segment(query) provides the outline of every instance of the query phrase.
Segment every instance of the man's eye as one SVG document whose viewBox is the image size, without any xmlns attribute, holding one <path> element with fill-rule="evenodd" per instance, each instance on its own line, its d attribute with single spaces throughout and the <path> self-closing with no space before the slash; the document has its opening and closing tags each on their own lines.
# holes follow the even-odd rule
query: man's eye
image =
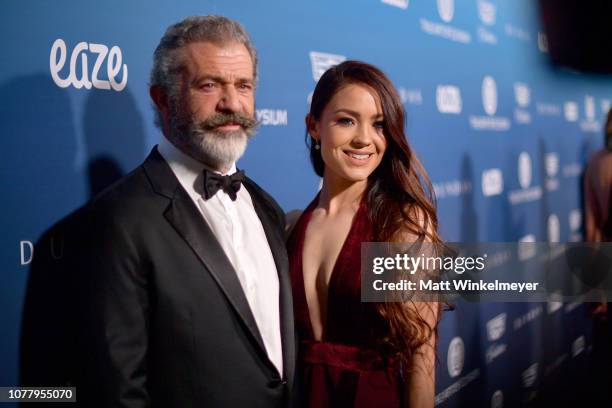
<svg viewBox="0 0 612 408">
<path fill-rule="evenodd" d="M 338 121 L 339 124 L 347 126 L 353 125 L 354 123 L 353 119 L 349 118 L 340 118 Z"/>
<path fill-rule="evenodd" d="M 207 82 L 200 85 L 200 89 L 207 90 L 213 90 L 215 87 L 215 83 L 211 82 Z"/>
<path fill-rule="evenodd" d="M 249 91 L 253 88 L 251 84 L 245 83 L 241 84 L 240 84 L 238 88 L 241 90 L 245 91 Z"/>
</svg>

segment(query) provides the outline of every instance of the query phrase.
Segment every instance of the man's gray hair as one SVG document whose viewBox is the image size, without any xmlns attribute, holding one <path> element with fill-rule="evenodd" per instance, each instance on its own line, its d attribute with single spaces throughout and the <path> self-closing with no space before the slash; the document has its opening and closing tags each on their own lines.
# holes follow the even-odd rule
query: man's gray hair
<svg viewBox="0 0 612 408">
<path fill-rule="evenodd" d="M 150 77 L 150 86 L 159 86 L 166 91 L 170 103 L 174 104 L 178 95 L 180 82 L 178 76 L 182 67 L 178 52 L 188 44 L 196 42 L 210 42 L 217 45 L 225 45 L 233 42 L 243 44 L 250 54 L 253 65 L 254 80 L 257 80 L 257 56 L 255 48 L 243 26 L 238 22 L 222 16 L 214 15 L 206 16 L 191 16 L 169 27 L 162 38 L 154 53 L 154 62 Z M 156 124 L 160 125 L 159 111 Z"/>
</svg>

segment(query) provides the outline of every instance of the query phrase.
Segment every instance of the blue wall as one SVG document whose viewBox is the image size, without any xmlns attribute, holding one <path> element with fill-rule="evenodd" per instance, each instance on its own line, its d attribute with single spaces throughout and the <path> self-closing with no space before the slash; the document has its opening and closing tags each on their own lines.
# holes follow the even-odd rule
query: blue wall
<svg viewBox="0 0 612 408">
<path fill-rule="evenodd" d="M 0 313 L 0 385 L 14 385 L 17 380 L 18 329 L 29 265 L 22 265 L 21 245 L 28 261 L 27 242 L 35 242 L 46 228 L 88 200 L 92 193 L 137 165 L 159 139 L 146 87 L 154 49 L 167 26 L 190 14 L 223 14 L 241 21 L 251 34 L 260 55 L 260 80 L 257 95 L 258 114 L 264 123 L 240 164 L 288 210 L 305 206 L 317 191 L 319 180 L 310 168 L 304 143 L 303 119 L 318 74 L 331 63 L 345 58 L 365 60 L 381 67 L 398 86 L 408 112 L 408 136 L 432 178 L 438 197 L 441 233 L 449 241 L 514 242 L 518 240 L 581 241 L 580 175 L 589 154 L 601 146 L 602 120 L 612 98 L 612 79 L 550 68 L 535 0 L 454 0 L 248 1 L 81 1 L 43 2 L 10 0 L 3 3 L 0 67 L 0 130 L 6 144 L 0 163 L 2 210 Z M 456 311 L 445 315 L 441 329 L 437 389 L 439 406 L 485 405 L 504 400 L 526 401 L 553 385 L 583 372 L 590 341 L 583 306 L 576 304 L 459 304 Z M 127 72 L 127 83 L 106 89 L 60 86 L 70 73 L 70 57 L 79 42 L 119 47 Z M 51 47 L 58 38 L 66 44 L 66 62 L 54 81 L 50 64 Z M 89 48 L 76 59 L 76 78 L 82 77 L 82 55 L 87 55 L 87 75 L 92 80 L 98 55 Z M 98 79 L 107 81 L 108 56 L 101 62 Z M 123 70 L 114 79 L 125 80 Z"/>
</svg>

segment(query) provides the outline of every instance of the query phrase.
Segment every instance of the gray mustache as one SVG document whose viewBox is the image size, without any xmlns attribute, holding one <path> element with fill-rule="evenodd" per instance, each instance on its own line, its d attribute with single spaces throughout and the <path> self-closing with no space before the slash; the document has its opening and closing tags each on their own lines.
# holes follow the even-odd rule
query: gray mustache
<svg viewBox="0 0 612 408">
<path fill-rule="evenodd" d="M 257 120 L 237 112 L 231 113 L 217 113 L 206 119 L 198 123 L 198 127 L 204 130 L 213 130 L 214 128 L 228 124 L 235 124 L 240 126 L 246 131 L 250 131 L 256 128 L 259 124 Z"/>
</svg>

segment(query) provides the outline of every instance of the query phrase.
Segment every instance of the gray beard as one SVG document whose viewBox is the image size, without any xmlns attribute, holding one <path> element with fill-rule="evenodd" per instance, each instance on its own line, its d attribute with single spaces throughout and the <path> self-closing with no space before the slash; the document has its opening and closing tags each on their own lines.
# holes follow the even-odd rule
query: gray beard
<svg viewBox="0 0 612 408">
<path fill-rule="evenodd" d="M 224 172 L 230 169 L 233 164 L 244 154 L 249 138 L 253 132 L 252 130 L 248 131 L 241 129 L 225 132 L 203 129 L 199 126 L 190 118 L 179 118 L 171 121 L 170 128 L 170 140 L 174 144 L 182 151 L 194 159 L 204 164 L 213 169 Z"/>
</svg>

